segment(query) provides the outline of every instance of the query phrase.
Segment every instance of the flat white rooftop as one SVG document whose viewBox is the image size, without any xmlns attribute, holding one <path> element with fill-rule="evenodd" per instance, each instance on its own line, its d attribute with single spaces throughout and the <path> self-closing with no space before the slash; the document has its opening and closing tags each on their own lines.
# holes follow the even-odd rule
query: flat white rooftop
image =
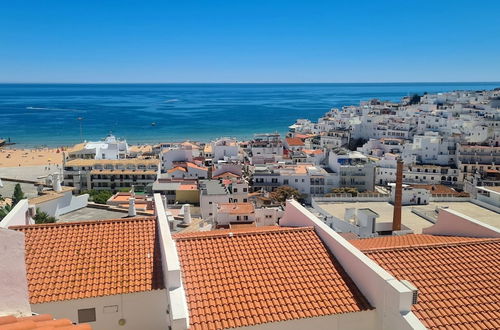
<svg viewBox="0 0 500 330">
<path fill-rule="evenodd" d="M 490 225 L 500 228 L 500 214 L 494 212 L 479 206 L 470 202 L 432 202 L 427 205 L 402 206 L 402 224 L 410 228 L 416 233 L 422 233 L 422 229 L 431 226 L 431 222 L 412 212 L 412 208 L 424 211 L 432 212 L 438 207 L 447 207 Z M 339 219 L 344 219 L 345 208 L 369 208 L 380 215 L 376 222 L 391 222 L 393 215 L 393 206 L 386 202 L 350 202 L 326 203 L 320 202 L 319 204 L 323 209 Z"/>
</svg>

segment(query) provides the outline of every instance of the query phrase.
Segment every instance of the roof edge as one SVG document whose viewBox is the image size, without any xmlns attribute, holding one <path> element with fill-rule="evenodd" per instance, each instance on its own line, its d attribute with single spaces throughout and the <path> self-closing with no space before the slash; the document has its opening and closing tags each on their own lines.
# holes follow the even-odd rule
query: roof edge
<svg viewBox="0 0 500 330">
<path fill-rule="evenodd" d="M 41 224 L 22 225 L 10 226 L 8 228 L 13 230 L 26 229 L 36 228 L 57 227 L 80 225 L 100 224 L 107 223 L 119 222 L 142 221 L 146 221 L 155 220 L 155 216 L 143 216 L 141 217 L 131 217 L 111 219 L 97 220 L 82 221 L 74 222 L 65 222 Z"/>
</svg>

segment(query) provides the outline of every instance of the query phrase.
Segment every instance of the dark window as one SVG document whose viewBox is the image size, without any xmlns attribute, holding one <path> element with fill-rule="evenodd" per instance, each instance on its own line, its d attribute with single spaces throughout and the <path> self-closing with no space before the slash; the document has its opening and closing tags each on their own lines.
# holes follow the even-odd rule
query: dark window
<svg viewBox="0 0 500 330">
<path fill-rule="evenodd" d="M 78 312 L 78 323 L 96 322 L 96 312 L 95 308 L 89 308 L 87 309 L 79 309 Z"/>
</svg>

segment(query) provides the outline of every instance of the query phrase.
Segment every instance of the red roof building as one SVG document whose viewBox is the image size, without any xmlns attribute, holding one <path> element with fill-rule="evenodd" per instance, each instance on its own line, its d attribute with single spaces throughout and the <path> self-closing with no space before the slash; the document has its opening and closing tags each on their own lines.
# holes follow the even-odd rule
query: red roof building
<svg viewBox="0 0 500 330">
<path fill-rule="evenodd" d="M 500 329 L 500 238 L 478 238 L 423 235 L 405 235 L 366 239 L 353 240 L 349 241 L 399 280 L 408 280 L 418 288 L 418 302 L 412 306 L 412 310 L 428 329 Z"/>
<path fill-rule="evenodd" d="M 182 270 L 182 276 L 188 303 L 191 329 L 213 329 L 230 328 L 329 315 L 366 311 L 372 308 L 337 261 L 324 246 L 312 227 L 294 228 L 272 227 L 261 227 L 250 229 L 213 231 L 211 232 L 174 235 Z"/>
</svg>

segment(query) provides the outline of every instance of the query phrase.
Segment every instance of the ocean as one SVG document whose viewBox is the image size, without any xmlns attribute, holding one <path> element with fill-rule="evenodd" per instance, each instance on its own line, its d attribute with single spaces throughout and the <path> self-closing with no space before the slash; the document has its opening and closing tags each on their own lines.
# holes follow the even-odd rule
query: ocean
<svg viewBox="0 0 500 330">
<path fill-rule="evenodd" d="M 337 83 L 333 84 L 0 84 L 0 138 L 10 138 L 18 147 L 55 146 L 71 145 L 86 140 L 99 140 L 110 132 L 132 144 L 153 143 L 164 141 L 179 141 L 187 139 L 204 141 L 223 136 L 245 139 L 252 137 L 254 133 L 278 132 L 285 133 L 298 117 L 316 120 L 331 108 L 347 105 L 357 105 L 360 101 L 376 98 L 398 102 L 403 96 L 415 93 L 489 89 L 500 87 L 499 83 Z"/>
</svg>

